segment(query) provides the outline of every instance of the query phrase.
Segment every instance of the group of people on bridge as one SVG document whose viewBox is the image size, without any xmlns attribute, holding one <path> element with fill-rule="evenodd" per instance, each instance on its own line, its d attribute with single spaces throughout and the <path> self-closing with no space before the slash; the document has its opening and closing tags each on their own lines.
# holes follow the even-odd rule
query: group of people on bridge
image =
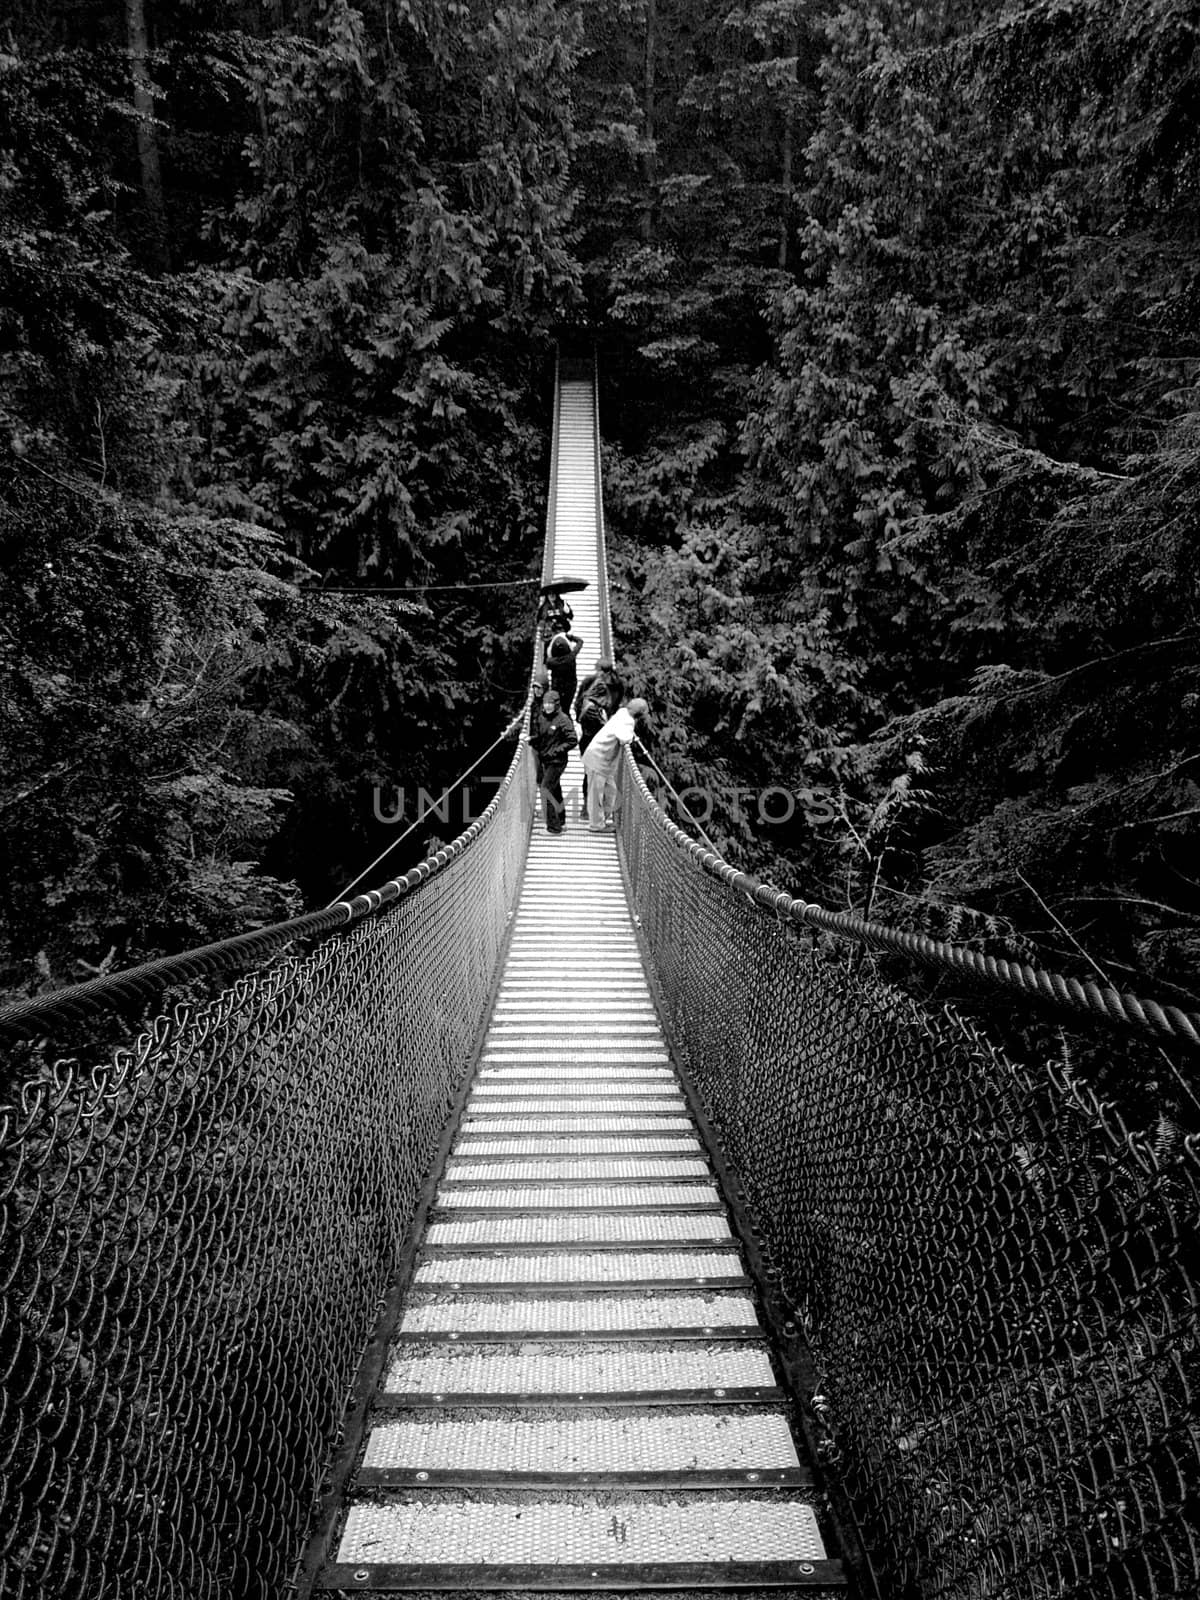
<svg viewBox="0 0 1200 1600">
<path fill-rule="evenodd" d="M 646 700 L 636 697 L 626 700 L 623 684 L 611 660 L 602 657 L 581 684 L 577 682 L 577 659 L 584 641 L 570 629 L 571 612 L 565 607 L 548 618 L 545 663 L 535 671 L 529 739 L 535 755 L 546 830 L 552 836 L 563 833 L 567 812 L 560 784 L 571 750 L 578 746 L 584 762 L 583 796 L 589 833 L 603 833 L 615 829 L 616 776 L 623 749 L 630 745 L 647 710 Z"/>
</svg>

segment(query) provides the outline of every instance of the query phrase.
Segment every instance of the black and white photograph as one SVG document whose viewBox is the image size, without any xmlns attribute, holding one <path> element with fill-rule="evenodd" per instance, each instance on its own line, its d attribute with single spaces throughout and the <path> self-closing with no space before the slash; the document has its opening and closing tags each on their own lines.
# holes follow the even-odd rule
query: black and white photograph
<svg viewBox="0 0 1200 1600">
<path fill-rule="evenodd" d="M 0 0 L 0 1600 L 1200 1600 L 1200 5 L 1185 0 Z"/>
</svg>

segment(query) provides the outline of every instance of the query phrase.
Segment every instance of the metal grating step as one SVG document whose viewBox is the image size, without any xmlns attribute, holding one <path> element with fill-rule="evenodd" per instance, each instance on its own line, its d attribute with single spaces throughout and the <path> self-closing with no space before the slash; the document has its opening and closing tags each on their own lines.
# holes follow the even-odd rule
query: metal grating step
<svg viewBox="0 0 1200 1600">
<path fill-rule="evenodd" d="M 799 1471 L 799 1462 L 786 1416 L 781 1413 L 755 1409 L 743 1411 L 604 1412 L 564 1415 L 506 1417 L 493 1414 L 401 1417 L 372 1428 L 361 1466 L 381 1472 L 436 1472 L 509 1477 L 514 1474 L 676 1474 L 707 1467 L 744 1483 L 760 1482 L 767 1471 Z"/>
<path fill-rule="evenodd" d="M 649 998 L 639 1001 L 627 996 L 619 999 L 615 995 L 609 999 L 571 1000 L 571 1027 L 576 1030 L 598 1028 L 605 1032 L 612 1027 L 620 1027 L 623 1031 L 642 1032 L 649 1026 L 660 1030 L 656 1012 Z M 497 1000 L 488 1032 L 502 1026 L 506 1031 L 538 1025 L 534 1031 L 551 1033 L 556 1037 L 561 1031 L 561 1024 L 540 1026 L 545 1014 L 544 1002 L 532 994 L 527 997 L 513 998 L 501 995 Z M 614 1008 L 620 1006 L 620 1023 L 614 1021 Z"/>
<path fill-rule="evenodd" d="M 478 1298 L 469 1293 L 412 1298 L 403 1308 L 399 1334 L 418 1338 L 435 1332 L 480 1340 L 485 1334 L 507 1337 L 585 1336 L 631 1334 L 641 1337 L 667 1330 L 694 1329 L 706 1337 L 732 1329 L 752 1328 L 761 1335 L 753 1303 L 744 1293 L 720 1292 L 591 1293 L 578 1298 L 543 1298 L 515 1295 Z"/>
<path fill-rule="evenodd" d="M 658 1134 L 646 1133 L 629 1134 L 619 1137 L 594 1137 L 545 1134 L 523 1138 L 483 1138 L 460 1135 L 455 1142 L 454 1155 L 475 1160 L 494 1159 L 498 1160 L 529 1156 L 551 1157 L 595 1155 L 617 1158 L 643 1155 L 651 1152 L 677 1156 L 703 1156 L 702 1147 L 697 1139 L 682 1132 L 667 1131 Z"/>
<path fill-rule="evenodd" d="M 615 1493 L 537 1498 L 496 1494 L 465 1501 L 459 1496 L 416 1495 L 351 1506 L 337 1552 L 338 1565 L 432 1564 L 458 1567 L 635 1566 L 710 1563 L 759 1565 L 770 1562 L 819 1563 L 826 1558 L 813 1507 L 799 1496 L 691 1495 L 669 1494 L 636 1497 Z"/>
<path fill-rule="evenodd" d="M 604 1082 L 616 1084 L 631 1081 L 661 1085 L 678 1081 L 662 1048 L 651 1054 L 635 1044 L 632 1049 L 614 1046 L 610 1052 L 590 1051 L 577 1053 L 570 1063 L 549 1059 L 546 1044 L 534 1042 L 528 1052 L 519 1052 L 516 1040 L 505 1040 L 503 1055 L 485 1046 L 481 1059 L 480 1081 L 495 1082 L 526 1079 L 560 1081 L 565 1085 L 595 1083 L 596 1075 L 593 1065 L 586 1064 L 598 1059 L 605 1063 Z M 639 1054 L 647 1055 L 645 1061 L 636 1059 Z M 635 1058 L 627 1065 L 622 1063 L 631 1057 Z M 610 1053 L 618 1059 L 607 1059 Z"/>
<path fill-rule="evenodd" d="M 635 935 L 631 929 L 624 933 L 605 934 L 598 940 L 586 933 L 570 937 L 562 932 L 538 934 L 533 931 L 514 932 L 510 955 L 517 953 L 514 947 L 518 944 L 530 946 L 523 953 L 527 961 L 536 953 L 546 952 L 552 959 L 565 951 L 585 959 L 594 954 L 600 963 L 598 969 L 589 962 L 589 969 L 599 980 L 611 979 L 614 966 L 642 968 Z M 575 871 L 582 871 L 586 866 L 586 858 L 595 848 L 585 831 L 575 852 Z M 573 847 L 567 845 L 565 853 L 571 856 Z"/>
<path fill-rule="evenodd" d="M 482 1134 L 509 1137 L 546 1135 L 558 1138 L 569 1135 L 584 1135 L 634 1137 L 664 1137 L 674 1134 L 694 1134 L 694 1125 L 688 1117 L 562 1117 L 508 1117 L 501 1115 L 472 1115 L 464 1118 L 461 1128 L 463 1136 Z"/>
<path fill-rule="evenodd" d="M 641 1026 L 657 1023 L 657 1016 L 648 992 L 642 995 L 631 994 L 622 985 L 622 989 L 609 992 L 596 990 L 572 999 L 569 1027 L 577 1028 L 586 1023 L 589 1029 L 593 1023 L 603 1025 L 618 1019 Z M 508 1024 L 526 1019 L 538 1022 L 545 1020 L 545 1002 L 534 986 L 527 992 L 502 989 L 498 994 L 493 1021 L 501 1020 Z"/>
<path fill-rule="evenodd" d="M 595 1040 L 589 1045 L 567 1043 L 560 1049 L 557 1043 L 530 1039 L 524 1046 L 515 1038 L 485 1043 L 480 1059 L 482 1066 L 512 1065 L 541 1066 L 551 1069 L 546 1076 L 587 1081 L 590 1067 L 654 1066 L 669 1067 L 669 1057 L 665 1045 L 648 1040 L 632 1042 Z M 570 1065 L 563 1061 L 564 1052 L 570 1050 Z"/>
<path fill-rule="evenodd" d="M 449 1284 L 457 1287 L 467 1284 L 476 1289 L 485 1284 L 593 1284 L 651 1282 L 678 1280 L 690 1284 L 710 1281 L 745 1282 L 737 1250 L 698 1250 L 669 1253 L 637 1254 L 636 1249 L 624 1254 L 555 1251 L 546 1255 L 485 1258 L 470 1256 L 440 1258 L 421 1262 L 416 1269 L 413 1282 L 420 1285 Z"/>
<path fill-rule="evenodd" d="M 644 1009 L 653 999 L 645 969 L 634 952 L 613 952 L 605 956 L 602 971 L 585 956 L 572 959 L 572 965 L 581 969 L 578 978 L 570 977 L 571 1002 L 609 1009 L 618 1015 L 628 998 Z M 542 1001 L 542 1017 L 545 1017 L 546 974 L 554 974 L 558 982 L 559 963 L 535 953 L 512 952 L 501 973 L 498 998 L 518 998 L 527 1002 Z M 568 1025 L 574 1015 L 572 1010 L 565 1015 Z"/>
<path fill-rule="evenodd" d="M 518 926 L 524 919 L 551 930 L 577 935 L 583 930 L 582 915 L 588 914 L 588 927 L 593 926 L 591 916 L 628 928 L 632 926 L 632 916 L 624 893 L 615 886 L 608 888 L 589 888 L 581 885 L 571 893 L 569 919 L 564 921 L 563 897 L 548 889 L 539 894 L 530 892 L 521 895 L 513 922 Z"/>
<path fill-rule="evenodd" d="M 642 1097 L 664 1098 L 665 1081 L 661 1074 L 619 1080 L 610 1092 L 623 1098 Z M 533 1094 L 533 1090 L 521 1091 L 517 1085 L 527 1079 L 513 1078 L 506 1082 L 493 1080 L 477 1081 L 472 1090 L 472 1098 L 508 1096 L 518 1093 Z M 597 1074 L 590 1080 L 580 1077 L 578 1088 L 573 1084 L 555 1084 L 553 1098 L 566 1099 L 574 1089 L 580 1101 L 595 1101 L 607 1085 L 595 1082 Z M 675 1103 L 681 1103 L 682 1091 L 676 1091 Z M 548 1087 L 543 1093 L 550 1093 Z"/>
<path fill-rule="evenodd" d="M 716 1184 L 696 1182 L 688 1184 L 631 1185 L 489 1189 L 451 1186 L 438 1191 L 435 1204 L 438 1210 L 466 1208 L 488 1210 L 625 1210 L 641 1208 L 663 1210 L 669 1207 L 691 1210 L 703 1207 L 721 1207 Z"/>
<path fill-rule="evenodd" d="M 477 1084 L 465 1109 L 464 1119 L 475 1131 L 488 1124 L 528 1116 L 559 1119 L 565 1124 L 592 1117 L 635 1115 L 642 1121 L 660 1120 L 668 1126 L 684 1119 L 688 1113 L 680 1091 L 673 1093 L 669 1086 L 644 1094 L 623 1082 L 609 1098 L 599 1099 L 600 1090 L 590 1094 L 544 1085 L 482 1086 Z"/>
<path fill-rule="evenodd" d="M 710 1169 L 704 1158 L 690 1157 L 667 1158 L 569 1159 L 549 1158 L 478 1163 L 468 1158 L 453 1159 L 448 1163 L 443 1181 L 461 1183 L 519 1182 L 526 1183 L 615 1181 L 663 1179 L 667 1180 L 702 1179 L 710 1177 Z"/>
<path fill-rule="evenodd" d="M 564 1055 L 578 1046 L 586 1049 L 598 1044 L 608 1044 L 613 1038 L 628 1039 L 635 1042 L 663 1040 L 661 1030 L 653 1019 L 637 1022 L 621 1019 L 597 1021 L 584 1032 L 565 1027 L 560 1023 L 541 1023 L 527 1019 L 506 1019 L 494 1018 L 488 1030 L 488 1038 L 500 1037 L 507 1040 L 514 1036 L 526 1039 L 533 1045 L 544 1047 L 548 1042 Z"/>
<path fill-rule="evenodd" d="M 564 928 L 561 912 L 543 912 L 519 908 L 512 924 L 512 941 L 527 940 L 544 945 L 579 951 L 596 950 L 603 955 L 616 946 L 634 950 L 636 944 L 631 917 L 627 908 L 607 910 L 594 904 L 590 907 L 573 901 L 571 906 L 572 924 Z"/>
<path fill-rule="evenodd" d="M 541 1022 L 545 1015 L 545 1001 L 532 996 L 517 1000 L 499 996 L 493 1019 L 516 1020 L 527 1015 L 530 1020 Z M 656 1023 L 656 1013 L 649 997 L 639 998 L 626 995 L 620 997 L 619 1017 L 623 1022 Z M 574 1024 L 583 1019 L 592 1019 L 607 1022 L 613 1019 L 612 1003 L 598 998 L 585 1003 L 573 999 L 571 1005 L 571 1019 Z M 548 1028 L 561 1028 L 562 1024 L 551 1021 L 544 1024 Z"/>
<path fill-rule="evenodd" d="M 627 995 L 635 995 L 640 1004 L 651 997 L 643 968 L 632 963 L 622 963 L 621 974 L 603 978 L 595 977 L 581 978 L 572 983 L 571 994 L 579 999 L 599 1004 L 621 1004 Z M 531 967 L 519 970 L 506 968 L 498 993 L 499 997 L 545 998 L 546 982 L 543 967 Z"/>
<path fill-rule="evenodd" d="M 575 1073 L 546 1069 L 541 1062 L 521 1063 L 505 1062 L 481 1068 L 471 1087 L 471 1098 L 483 1095 L 489 1107 L 497 1096 L 522 1096 L 534 1098 L 595 1099 L 601 1096 L 625 1097 L 629 1096 L 647 1099 L 683 1098 L 682 1084 L 666 1063 L 638 1062 L 623 1065 L 605 1062 L 590 1063 L 587 1071 Z"/>
<path fill-rule="evenodd" d="M 614 897 L 608 901 L 594 900 L 587 902 L 571 900 L 569 915 L 565 920 L 561 903 L 556 910 L 547 905 L 539 907 L 522 900 L 518 905 L 512 924 L 514 932 L 529 933 L 545 940 L 580 947 L 594 945 L 597 940 L 617 936 L 626 941 L 632 941 L 634 924 L 629 908 Z M 579 839 L 580 847 L 586 847 L 586 840 Z"/>
<path fill-rule="evenodd" d="M 616 1210 L 664 1199 L 671 1207 L 692 1200 L 707 1205 L 711 1197 L 695 1194 L 695 1186 L 713 1182 L 713 1173 L 706 1160 L 697 1154 L 697 1141 L 675 1132 L 657 1139 L 649 1135 L 623 1138 L 613 1155 L 563 1153 L 570 1141 L 546 1135 L 533 1142 L 538 1148 L 530 1154 L 510 1156 L 505 1153 L 486 1155 L 472 1153 L 482 1139 L 469 1139 L 454 1149 L 442 1179 L 457 1191 L 463 1183 L 493 1190 L 499 1185 L 515 1182 L 558 1191 L 575 1186 L 593 1189 L 596 1197 L 586 1202 L 590 1207 L 610 1203 Z M 630 1185 L 649 1190 L 647 1197 L 632 1200 L 621 1192 Z M 660 1185 L 672 1185 L 692 1191 L 681 1195 L 664 1196 Z M 560 1193 L 552 1205 L 570 1204 Z M 502 1141 L 505 1150 L 514 1150 L 514 1141 Z M 530 1202 L 528 1209 L 542 1209 L 540 1202 Z"/>
<path fill-rule="evenodd" d="M 590 1043 L 550 1036 L 542 1037 L 507 1030 L 486 1036 L 480 1055 L 480 1068 L 527 1069 L 522 1072 L 510 1071 L 511 1076 L 561 1077 L 564 1083 L 575 1084 L 593 1077 L 606 1086 L 609 1079 L 623 1076 L 676 1079 L 669 1054 L 660 1032 L 613 1033 L 593 1035 Z"/>
<path fill-rule="evenodd" d="M 616 961 L 642 967 L 633 932 L 585 934 L 576 938 L 560 934 L 539 934 L 529 930 L 515 930 L 512 935 L 508 959 L 520 956 L 550 960 L 560 966 L 564 957 L 586 961 L 594 959 L 605 964 Z"/>
<path fill-rule="evenodd" d="M 641 983 L 636 977 L 628 988 L 624 983 L 624 962 L 621 982 L 600 976 L 592 971 L 578 983 L 571 981 L 571 1019 L 580 1005 L 613 1016 L 613 1007 L 618 1008 L 618 1015 L 647 1013 L 653 1010 L 649 984 L 645 980 L 645 969 Z M 518 978 L 506 975 L 501 980 L 498 997 L 505 1000 L 511 986 L 524 991 L 520 997 L 527 1006 L 537 1006 L 543 1019 L 546 1014 L 546 998 L 543 990 L 540 998 L 532 980 L 523 974 Z"/>
<path fill-rule="evenodd" d="M 654 1018 L 654 1008 L 648 1000 L 638 1003 L 630 1002 L 622 1006 L 620 1016 L 613 1016 L 610 1006 L 596 1005 L 585 1008 L 571 1003 L 571 1024 L 565 1027 L 561 1019 L 546 1021 L 546 1008 L 536 1000 L 527 1000 L 520 1010 L 505 1002 L 494 1011 L 490 1026 L 523 1027 L 533 1034 L 570 1034 L 578 1031 L 574 1025 L 582 1014 L 591 1018 L 586 1033 L 589 1038 L 594 1026 L 603 1031 L 618 1030 L 624 1034 L 645 1034 L 647 1027 L 658 1027 L 658 1019 Z"/>
<path fill-rule="evenodd" d="M 626 896 L 622 890 L 615 887 L 611 889 L 589 888 L 579 885 L 572 888 L 570 910 L 572 918 L 581 920 L 596 915 L 613 920 L 620 920 L 625 927 L 631 925 L 631 914 Z M 544 889 L 529 888 L 528 883 L 521 896 L 514 922 L 523 918 L 539 919 L 556 929 L 562 927 L 563 903 L 560 883 L 557 890 L 548 887 Z"/>
<path fill-rule="evenodd" d="M 424 1242 L 425 1247 L 501 1247 L 519 1245 L 618 1243 L 637 1245 L 688 1240 L 710 1242 L 732 1239 L 727 1219 L 720 1212 L 674 1213 L 665 1215 L 564 1213 L 519 1217 L 500 1216 L 464 1221 L 436 1220 L 429 1225 Z"/>
<path fill-rule="evenodd" d="M 637 949 L 635 929 L 630 913 L 622 898 L 619 905 L 615 899 L 610 906 L 600 902 L 572 898 L 571 915 L 580 925 L 601 932 L 606 942 L 602 955 L 607 955 L 609 942 L 618 942 L 630 952 Z M 561 910 L 544 912 L 527 910 L 523 901 L 512 923 L 512 939 L 531 937 L 539 943 L 560 945 L 564 943 Z M 572 942 L 572 947 L 594 948 L 595 942 L 589 935 Z M 604 976 L 602 967 L 595 975 Z"/>
<path fill-rule="evenodd" d="M 644 1005 L 652 1000 L 644 969 L 639 960 L 620 956 L 607 963 L 606 977 L 581 982 L 579 986 L 571 985 L 572 999 L 612 1008 L 615 1013 L 623 1006 L 625 998 L 632 996 Z M 548 971 L 557 975 L 557 965 L 552 961 L 516 952 L 505 965 L 502 988 L 497 992 L 504 997 L 520 996 L 528 1000 L 545 996 Z"/>
<path fill-rule="evenodd" d="M 512 1347 L 405 1347 L 393 1354 L 381 1389 L 386 1395 L 521 1395 L 580 1399 L 587 1395 L 696 1392 L 720 1398 L 730 1390 L 775 1389 L 775 1378 L 764 1346 L 711 1344 L 631 1343 L 600 1343 L 571 1345 L 529 1343 Z"/>
<path fill-rule="evenodd" d="M 605 1085 L 627 1078 L 654 1081 L 678 1081 L 662 1038 L 649 1033 L 597 1035 L 589 1046 L 566 1039 L 539 1038 L 521 1033 L 491 1034 L 484 1042 L 479 1065 L 491 1080 L 498 1075 L 541 1078 L 573 1085 L 600 1078 Z"/>
<path fill-rule="evenodd" d="M 571 1095 L 556 1093 L 510 1093 L 492 1085 L 484 1096 L 476 1099 L 477 1089 L 465 1110 L 472 1123 L 485 1118 L 521 1115 L 544 1117 L 550 1114 L 558 1114 L 573 1119 L 589 1114 L 603 1116 L 623 1114 L 659 1115 L 679 1121 L 687 1110 L 681 1094 L 633 1097 L 624 1084 L 618 1094 L 604 1095 L 598 1093 Z"/>
</svg>

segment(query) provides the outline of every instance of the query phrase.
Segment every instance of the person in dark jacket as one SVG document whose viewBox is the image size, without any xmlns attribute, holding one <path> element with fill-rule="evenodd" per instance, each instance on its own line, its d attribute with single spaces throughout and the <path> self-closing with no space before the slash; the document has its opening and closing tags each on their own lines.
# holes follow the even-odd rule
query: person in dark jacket
<svg viewBox="0 0 1200 1600">
<path fill-rule="evenodd" d="M 557 692 L 564 707 L 569 708 L 574 701 L 577 685 L 577 668 L 576 659 L 582 647 L 582 638 L 564 629 L 554 634 L 546 647 L 545 664 L 550 673 L 552 686 Z"/>
<path fill-rule="evenodd" d="M 617 682 L 611 661 L 601 659 L 596 664 L 596 670 L 585 679 L 578 692 L 575 703 L 575 716 L 580 728 L 579 750 L 581 755 L 620 703 L 620 686 Z M 586 808 L 588 781 L 586 767 L 581 797 Z"/>
<path fill-rule="evenodd" d="M 611 660 L 602 658 L 596 661 L 594 670 L 585 678 L 578 688 L 574 709 L 576 720 L 581 721 L 584 705 L 589 700 L 593 700 L 602 707 L 606 715 L 610 715 L 619 708 L 624 697 L 624 689 Z"/>
<path fill-rule="evenodd" d="M 611 709 L 607 683 L 601 678 L 595 678 L 589 687 L 581 690 L 576 699 L 575 716 L 580 728 L 580 739 L 579 748 L 582 756 L 591 740 L 607 720 Z"/>
<path fill-rule="evenodd" d="M 557 691 L 551 687 L 545 691 L 539 708 L 534 709 L 531 716 L 530 744 L 535 753 L 537 768 L 537 781 L 542 794 L 545 823 L 548 834 L 561 834 L 565 826 L 565 807 L 561 787 L 561 779 L 570 751 L 578 742 L 573 721 L 562 709 Z"/>
</svg>

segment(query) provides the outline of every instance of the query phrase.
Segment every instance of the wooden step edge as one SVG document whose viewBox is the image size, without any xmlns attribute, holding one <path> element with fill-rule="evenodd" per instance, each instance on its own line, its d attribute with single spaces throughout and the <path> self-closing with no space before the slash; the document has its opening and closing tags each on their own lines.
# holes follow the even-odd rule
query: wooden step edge
<svg viewBox="0 0 1200 1600">
<path fill-rule="evenodd" d="M 567 1177 L 540 1176 L 535 1173 L 528 1176 L 472 1177 L 456 1177 L 448 1166 L 439 1184 L 439 1190 L 492 1189 L 504 1191 L 514 1188 L 532 1187 L 557 1189 L 589 1187 L 594 1185 L 625 1186 L 660 1186 L 686 1188 L 694 1185 L 699 1189 L 713 1189 L 716 1181 L 712 1176 L 689 1172 L 677 1175 L 643 1174 L 638 1173 Z"/>
<path fill-rule="evenodd" d="M 493 1107 L 492 1102 L 505 1100 L 505 1096 L 486 1096 L 486 1103 L 473 1106 L 464 1112 L 463 1121 L 487 1121 L 494 1118 L 504 1117 L 513 1120 L 524 1120 L 529 1118 L 575 1120 L 590 1116 L 601 1120 L 613 1116 L 639 1116 L 649 1119 L 675 1119 L 686 1117 L 691 1122 L 690 1114 L 682 1104 L 680 1110 L 668 1109 L 626 1110 L 618 1112 L 563 1110 L 546 1110 L 524 1113 L 513 1113 L 510 1109 Z M 523 1100 L 543 1098 L 550 1099 L 572 1098 L 559 1095 L 538 1097 L 521 1095 L 512 1097 Z M 659 1137 L 651 1130 L 646 1130 L 646 1137 Z M 605 1096 L 593 1094 L 592 1098 L 602 1102 Z M 519 1135 L 509 1135 L 509 1137 L 524 1137 Z M 622 1098 L 618 1095 L 610 1098 Z"/>
<path fill-rule="evenodd" d="M 501 1409 L 637 1409 L 662 1406 L 695 1408 L 780 1406 L 787 1403 L 787 1393 L 774 1385 L 678 1390 L 555 1392 L 452 1392 L 426 1393 L 381 1389 L 374 1398 L 376 1407 L 390 1411 L 419 1411 L 468 1408 L 474 1410 Z"/>
<path fill-rule="evenodd" d="M 488 1566 L 327 1564 L 318 1575 L 314 1590 L 378 1593 L 423 1591 L 470 1594 L 519 1590 L 532 1594 L 568 1591 L 595 1592 L 623 1591 L 632 1600 L 639 1591 L 687 1590 L 727 1590 L 800 1588 L 817 1596 L 823 1590 L 833 1593 L 847 1589 L 842 1562 L 831 1560 L 742 1564 L 685 1564 L 681 1563 L 588 1565 Z"/>
<path fill-rule="evenodd" d="M 496 1135 L 478 1134 L 473 1130 L 468 1134 L 459 1135 L 451 1151 L 451 1159 L 488 1164 L 510 1163 L 515 1160 L 532 1159 L 641 1159 L 638 1151 L 630 1149 L 626 1141 L 644 1144 L 647 1149 L 664 1158 L 679 1157 L 706 1160 L 705 1152 L 696 1137 L 683 1130 L 674 1130 L 668 1135 L 647 1130 L 615 1135 L 547 1131 L 524 1135 Z M 621 1150 L 554 1155 L 553 1147 L 571 1139 L 606 1138 L 620 1139 L 625 1147 Z M 533 1140 L 543 1141 L 546 1150 L 531 1153 L 518 1151 L 495 1153 L 474 1153 L 471 1141 L 489 1142 L 505 1138 L 515 1143 L 526 1143 Z M 674 1149 L 673 1145 L 688 1146 L 686 1152 Z"/>
<path fill-rule="evenodd" d="M 516 1489 L 527 1488 L 552 1489 L 617 1488 L 645 1493 L 668 1491 L 726 1489 L 762 1492 L 769 1489 L 806 1490 L 813 1488 L 813 1474 L 807 1466 L 783 1467 L 684 1469 L 669 1471 L 628 1470 L 573 1472 L 458 1469 L 360 1468 L 355 1479 L 355 1489 L 367 1492 L 392 1489 L 428 1489 L 491 1488 Z"/>
<path fill-rule="evenodd" d="M 392 1342 L 405 1345 L 442 1344 L 458 1348 L 480 1344 L 535 1344 L 558 1343 L 576 1345 L 582 1342 L 607 1343 L 624 1343 L 723 1342 L 767 1344 L 765 1329 L 755 1325 L 740 1325 L 609 1330 L 577 1329 L 542 1332 L 526 1330 L 491 1330 L 467 1333 L 456 1331 L 421 1332 L 396 1332 Z"/>
<path fill-rule="evenodd" d="M 591 1215 L 617 1215 L 624 1216 L 679 1214 L 689 1215 L 710 1214 L 725 1215 L 725 1208 L 720 1200 L 699 1203 L 641 1204 L 624 1206 L 602 1205 L 514 1206 L 441 1206 L 435 1202 L 428 1215 L 430 1221 L 473 1220 L 503 1216 L 510 1217 L 553 1216 L 567 1213 L 574 1216 Z M 468 1183 L 462 1188 L 469 1189 L 474 1186 Z"/>
<path fill-rule="evenodd" d="M 506 1106 L 506 1102 L 522 1103 L 546 1101 L 600 1102 L 623 1101 L 671 1101 L 670 1107 L 639 1112 L 632 1109 L 615 1114 L 634 1114 L 680 1116 L 689 1114 L 680 1088 L 669 1086 L 670 1092 L 639 1095 L 630 1093 L 618 1083 L 614 1085 L 608 1083 L 572 1092 L 570 1088 L 553 1090 L 544 1089 L 539 1093 L 521 1091 L 514 1089 L 504 1093 L 490 1093 L 478 1096 L 473 1092 L 463 1115 L 472 1117 L 491 1112 L 493 1107 L 502 1108 L 504 1115 L 514 1114 Z M 525 1115 L 580 1115 L 579 1110 L 555 1112 L 531 1111 Z M 543 1084 L 547 1080 L 520 1080 Z"/>
<path fill-rule="evenodd" d="M 708 1237 L 697 1235 L 679 1239 L 646 1241 L 641 1240 L 579 1239 L 524 1242 L 490 1242 L 471 1244 L 441 1244 L 422 1241 L 417 1259 L 443 1259 L 457 1256 L 495 1257 L 548 1255 L 568 1253 L 599 1253 L 676 1254 L 687 1249 L 702 1250 L 707 1253 L 724 1250 L 737 1257 L 737 1242 L 728 1233 Z"/>
<path fill-rule="evenodd" d="M 477 1297 L 527 1295 L 534 1298 L 579 1297 L 587 1292 L 604 1293 L 623 1290 L 653 1295 L 665 1289 L 682 1288 L 713 1290 L 735 1289 L 746 1292 L 753 1286 L 747 1276 L 733 1274 L 659 1279 L 650 1278 L 603 1281 L 592 1279 L 558 1281 L 547 1283 L 536 1280 L 486 1281 L 413 1279 L 412 1288 L 444 1296 L 464 1294 Z"/>
</svg>

